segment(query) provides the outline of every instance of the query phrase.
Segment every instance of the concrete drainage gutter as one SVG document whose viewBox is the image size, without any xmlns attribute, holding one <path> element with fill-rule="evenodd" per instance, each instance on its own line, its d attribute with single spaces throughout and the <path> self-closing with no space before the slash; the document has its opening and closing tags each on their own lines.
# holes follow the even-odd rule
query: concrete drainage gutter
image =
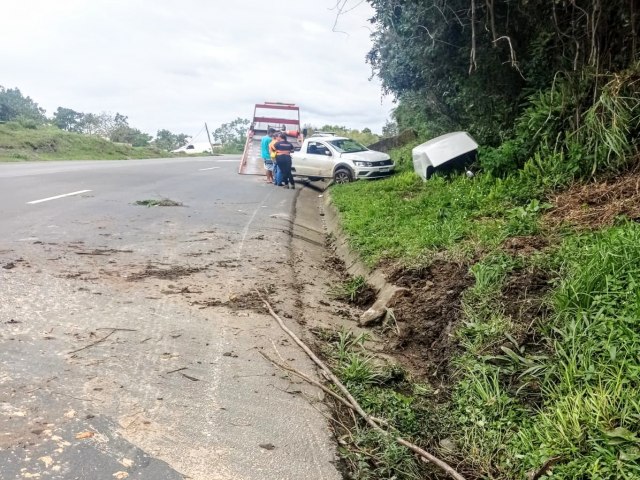
<svg viewBox="0 0 640 480">
<path fill-rule="evenodd" d="M 351 249 L 348 239 L 341 226 L 338 213 L 331 201 L 330 193 L 326 190 L 321 198 L 319 207 L 324 216 L 325 229 L 335 238 L 334 248 L 336 256 L 343 261 L 348 273 L 352 276 L 362 276 L 377 292 L 377 299 L 371 307 L 361 315 L 358 324 L 363 327 L 372 326 L 381 322 L 390 314 L 388 306 L 390 301 L 396 292 L 403 289 L 388 282 L 382 271 L 370 268 L 363 263 L 356 252 Z"/>
</svg>

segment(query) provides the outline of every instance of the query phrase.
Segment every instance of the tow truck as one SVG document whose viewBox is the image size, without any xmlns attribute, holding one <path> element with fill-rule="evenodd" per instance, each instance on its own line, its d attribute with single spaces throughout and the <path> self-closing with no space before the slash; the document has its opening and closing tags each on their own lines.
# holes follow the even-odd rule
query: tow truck
<svg viewBox="0 0 640 480">
<path fill-rule="evenodd" d="M 279 131 L 287 132 L 287 137 L 296 149 L 300 149 L 300 114 L 299 107 L 293 103 L 271 102 L 264 102 L 255 105 L 253 117 L 249 129 L 238 172 L 245 175 L 264 175 L 265 172 L 261 155 L 261 140 L 267 134 L 269 127 Z"/>
</svg>

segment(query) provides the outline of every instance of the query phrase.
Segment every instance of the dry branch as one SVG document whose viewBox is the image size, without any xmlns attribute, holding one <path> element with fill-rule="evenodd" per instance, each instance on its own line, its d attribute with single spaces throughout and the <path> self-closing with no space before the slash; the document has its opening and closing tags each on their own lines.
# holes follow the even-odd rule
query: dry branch
<svg viewBox="0 0 640 480">
<path fill-rule="evenodd" d="M 309 377 L 305 374 L 298 370 L 290 366 L 275 360 L 270 357 L 263 352 L 259 352 L 262 356 L 276 366 L 284 370 L 297 376 L 308 383 L 317 387 L 337 400 L 347 407 L 353 410 L 353 406 L 348 401 L 325 386 L 321 383 Z"/>
<path fill-rule="evenodd" d="M 271 305 L 256 288 L 256 293 L 263 302 L 272 317 L 277 321 L 279 325 L 307 354 L 321 370 L 332 383 L 341 391 L 345 398 L 344 401 L 350 403 L 350 409 L 358 413 L 365 421 L 369 425 L 384 436 L 395 438 L 396 442 L 404 446 L 420 456 L 421 460 L 427 463 L 432 463 L 440 468 L 453 478 L 457 480 L 466 480 L 463 476 L 442 460 L 427 452 L 416 445 L 400 437 L 393 436 L 386 430 L 380 427 L 372 417 L 365 412 L 355 398 L 351 395 L 349 391 L 327 366 L 323 361 L 319 359 L 307 345 L 292 331 L 285 325 L 283 321 L 273 309 Z"/>
<path fill-rule="evenodd" d="M 90 344 L 67 353 L 70 355 L 92 347 L 101 343 L 108 339 L 113 334 L 118 331 L 137 331 L 133 329 L 117 328 L 113 328 L 110 333 L 96 341 Z"/>
</svg>

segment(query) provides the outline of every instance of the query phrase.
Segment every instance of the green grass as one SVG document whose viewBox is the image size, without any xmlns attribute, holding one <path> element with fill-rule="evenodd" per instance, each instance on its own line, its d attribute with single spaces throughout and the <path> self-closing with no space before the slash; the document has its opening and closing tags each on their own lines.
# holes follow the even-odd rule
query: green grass
<svg viewBox="0 0 640 480">
<path fill-rule="evenodd" d="M 43 126 L 35 128 L 26 128 L 17 123 L 11 122 L 4 124 L 0 124 L 0 161 L 5 162 L 23 161 L 70 160 L 134 159 L 139 158 L 155 158 L 173 156 L 169 153 L 158 149 L 147 147 L 132 147 L 128 145 L 114 143 L 96 136 L 78 134 L 64 131 L 52 126 Z"/>
<path fill-rule="evenodd" d="M 409 377 L 395 383 L 379 383 L 374 360 L 361 351 L 337 358 L 336 368 L 369 411 L 387 419 L 413 440 L 428 447 L 475 478 L 524 479 L 538 473 L 541 479 L 640 479 L 640 225 L 624 220 L 602 231 L 578 233 L 565 226 L 552 233 L 541 226 L 541 215 L 548 207 L 542 194 L 562 181 L 550 183 L 525 170 L 502 179 L 483 174 L 471 179 L 461 176 L 421 181 L 409 169 L 410 148 L 394 153 L 401 171 L 391 179 L 335 186 L 330 195 L 341 216 L 342 225 L 353 246 L 370 266 L 391 259 L 407 264 L 427 264 L 436 252 L 454 258 L 465 258 L 475 283 L 462 294 L 462 320 L 453 333 L 460 348 L 451 361 L 453 371 L 443 404 L 432 396 L 416 396 Z M 359 426 L 354 433 L 355 447 L 342 452 L 357 478 L 421 478 L 405 457 Z M 514 313 L 527 298 L 504 297 L 509 279 L 542 271 L 549 282 L 538 318 Z M 527 256 L 515 256 L 502 248 L 504 240 L 514 235 L 551 235 L 555 243 L 545 251 Z M 442 438 L 450 440 L 454 450 L 442 448 Z M 549 470 L 540 471 L 550 461 Z"/>
<path fill-rule="evenodd" d="M 452 248 L 454 254 L 469 258 L 486 249 L 493 249 L 510 236 L 536 233 L 538 229 L 538 216 L 547 206 L 536 199 L 541 193 L 525 176 L 502 179 L 483 174 L 470 179 L 461 174 L 452 178 L 435 177 L 425 183 L 411 171 L 406 149 L 392 153 L 399 166 L 399 173 L 388 179 L 335 186 L 331 192 L 332 202 L 340 213 L 341 223 L 353 246 L 367 264 L 374 265 L 382 259 L 400 259 L 406 262 L 420 262 L 435 252 Z"/>
<path fill-rule="evenodd" d="M 544 324 L 536 326 L 545 354 L 512 344 L 502 347 L 503 355 L 478 357 L 478 344 L 488 344 L 493 337 L 487 331 L 509 341 L 509 323 L 491 332 L 489 319 L 475 318 L 485 329 L 466 326 L 457 333 L 467 339 L 468 352 L 458 359 L 460 380 L 454 390 L 455 415 L 461 435 L 457 438 L 469 456 L 468 460 L 481 474 L 495 478 L 524 478 L 527 473 L 536 471 L 547 461 L 556 458 L 552 478 L 568 479 L 581 478 L 597 479 L 640 478 L 640 437 L 640 360 L 640 227 L 632 222 L 600 232 L 567 237 L 559 249 L 548 258 L 549 267 L 557 268 L 558 283 L 548 298 L 553 312 Z M 495 297 L 489 297 L 494 311 L 501 308 Z M 536 385 L 539 398 L 531 399 L 531 385 Z M 467 299 L 472 304 L 478 301 L 470 295 Z"/>
<path fill-rule="evenodd" d="M 166 198 L 161 199 L 153 199 L 139 200 L 134 203 L 137 205 L 151 207 L 159 206 L 162 207 L 169 207 L 184 206 L 181 202 L 176 201 Z"/>
<path fill-rule="evenodd" d="M 366 279 L 362 276 L 356 276 L 344 282 L 333 286 L 329 289 L 328 294 L 330 297 L 335 299 L 354 303 L 358 297 L 367 287 Z"/>
<path fill-rule="evenodd" d="M 352 332 L 341 331 L 333 342 L 326 345 L 326 354 L 334 371 L 367 413 L 384 421 L 402 436 L 409 439 L 422 438 L 423 446 L 426 436 L 433 445 L 440 440 L 449 427 L 447 411 L 433 407 L 434 392 L 429 386 L 411 382 L 404 370 L 396 365 L 381 365 L 363 347 L 366 336 L 355 336 Z M 421 462 L 416 462 L 414 455 L 392 439 L 382 436 L 360 420 L 356 420 L 350 415 L 344 415 L 344 421 L 336 429 L 340 443 L 339 452 L 348 466 L 352 478 L 360 480 L 391 479 L 415 479 L 430 478 L 434 470 Z"/>
</svg>

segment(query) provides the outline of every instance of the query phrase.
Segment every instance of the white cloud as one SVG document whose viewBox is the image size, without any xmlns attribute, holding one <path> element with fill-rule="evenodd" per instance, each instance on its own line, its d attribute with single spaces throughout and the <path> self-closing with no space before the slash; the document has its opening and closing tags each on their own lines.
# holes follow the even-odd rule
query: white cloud
<svg viewBox="0 0 640 480">
<path fill-rule="evenodd" d="M 319 125 L 327 123 L 380 130 L 392 106 L 390 99 L 381 100 L 379 81 L 368 81 L 371 71 L 364 58 L 370 46 L 367 18 L 373 14 L 366 3 L 341 17 L 336 29 L 347 34 L 332 32 L 335 0 L 248 0 L 232 2 L 188 0 L 178 2 L 167 0 L 56 0 L 22 0 L 5 9 L 5 20 L 0 31 L 0 85 L 18 87 L 52 113 L 59 105 L 86 112 L 117 111 L 129 116 L 131 124 L 153 134 L 160 127 L 191 134 L 199 131 L 205 120 L 213 127 L 238 117 L 251 117 L 254 103 L 269 100 L 300 104 L 303 122 Z"/>
</svg>

